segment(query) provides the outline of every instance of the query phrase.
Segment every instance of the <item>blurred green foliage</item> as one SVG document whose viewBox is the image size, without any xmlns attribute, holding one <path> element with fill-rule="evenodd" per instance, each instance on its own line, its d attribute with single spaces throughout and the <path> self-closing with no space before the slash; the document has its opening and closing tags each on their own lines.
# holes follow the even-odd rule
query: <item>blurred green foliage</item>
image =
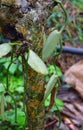
<svg viewBox="0 0 83 130">
<path fill-rule="evenodd" d="M 83 9 L 83 0 L 72 0 L 73 4 L 76 4 L 82 11 Z"/>
<path fill-rule="evenodd" d="M 14 59 L 14 61 L 11 65 L 11 66 L 9 70 L 9 83 L 8 90 L 12 95 L 15 100 L 16 100 L 17 108 L 17 120 L 18 128 L 17 126 L 15 127 L 19 129 L 18 130 L 24 129 L 23 128 L 23 127 L 25 123 L 25 113 L 23 111 L 23 99 L 24 101 L 23 97 L 24 91 L 23 82 L 22 71 L 22 67 L 20 63 L 19 63 L 17 59 Z M 5 57 L 1 59 L 0 60 L 0 101 L 1 99 L 2 94 L 6 92 L 6 84 L 7 72 L 7 68 L 10 63 L 11 58 L 9 57 L 5 58 Z M 15 105 L 13 100 L 11 96 L 9 95 L 5 95 L 7 96 L 4 96 L 5 114 L 5 120 L 10 122 L 12 126 L 14 125 L 15 121 Z M 3 127 L 5 126 L 0 127 L 1 128 L 3 129 L 1 130 L 7 129 Z M 8 125 L 6 126 L 4 127 L 7 127 L 8 130 L 9 130 L 9 126 Z M 2 120 L 1 115 L 0 117 L 0 123 Z M 14 128 L 10 127 L 11 130 Z M 3 124 L 3 122 L 1 123 Z"/>
</svg>

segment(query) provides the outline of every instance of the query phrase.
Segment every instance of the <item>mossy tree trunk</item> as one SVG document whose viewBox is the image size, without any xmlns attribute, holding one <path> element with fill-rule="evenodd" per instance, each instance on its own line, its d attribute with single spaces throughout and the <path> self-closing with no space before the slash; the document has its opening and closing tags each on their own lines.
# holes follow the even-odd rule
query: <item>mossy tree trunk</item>
<svg viewBox="0 0 83 130">
<path fill-rule="evenodd" d="M 26 96 L 27 99 L 26 100 L 27 119 L 27 124 L 28 130 L 44 130 L 44 121 L 45 111 L 44 104 L 42 102 L 44 98 L 45 88 L 45 76 L 36 72 L 28 66 L 28 67 L 27 71 L 25 66 L 25 73 L 28 77 L 28 80 L 26 76 L 25 75 L 26 81 L 26 90 L 25 90 L 27 95 Z M 50 2 L 46 2 L 46 5 L 44 1 L 39 2 L 39 4 L 39 5 L 36 6 L 34 11 L 36 12 L 32 14 L 32 11 L 31 13 L 24 16 L 24 18 L 19 21 L 19 24 L 23 24 L 28 31 L 29 33 L 28 39 L 27 40 L 30 45 L 30 49 L 34 51 L 36 53 L 41 57 L 41 55 L 43 44 L 44 40 L 43 42 L 44 31 L 47 32 L 47 28 L 46 25 L 47 19 L 51 13 L 52 9 L 52 6 L 54 2 L 51 0 Z M 39 20 L 37 21 L 33 21 L 37 19 Z M 40 10 L 40 4 L 41 6 L 42 7 Z M 38 3 L 38 2 L 36 3 L 37 5 Z"/>
<path fill-rule="evenodd" d="M 27 116 L 26 121 L 26 123 L 28 130 L 44 130 L 44 124 L 45 110 L 44 103 L 42 102 L 44 98 L 45 88 L 45 76 L 42 74 L 38 73 L 35 71 L 30 67 L 29 66 L 27 63 L 26 58 L 25 60 L 25 56 L 22 57 L 22 62 L 24 78 L 24 100 L 26 101 L 24 101 L 26 105 L 26 113 L 27 111 L 26 115 L 27 113 L 26 118 Z"/>
<path fill-rule="evenodd" d="M 28 75 L 29 79 L 28 82 L 27 97 L 27 107 L 28 123 L 28 129 L 31 130 L 44 130 L 44 117 L 45 113 L 44 104 L 42 104 L 42 101 L 44 97 L 44 76 L 42 76 L 42 75 L 35 72 L 30 68 L 29 67 L 29 71 Z"/>
</svg>

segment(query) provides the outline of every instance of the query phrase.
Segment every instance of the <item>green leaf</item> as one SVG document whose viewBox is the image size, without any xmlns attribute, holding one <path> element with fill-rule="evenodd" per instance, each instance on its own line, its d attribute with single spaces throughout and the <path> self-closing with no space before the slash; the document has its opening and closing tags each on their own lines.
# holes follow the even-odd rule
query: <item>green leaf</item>
<svg viewBox="0 0 83 130">
<path fill-rule="evenodd" d="M 46 91 L 44 97 L 44 101 L 45 101 L 51 92 L 57 81 L 57 77 L 59 77 L 57 75 L 53 74 L 50 79 L 46 86 Z"/>
<path fill-rule="evenodd" d="M 57 105 L 62 106 L 64 105 L 64 102 L 59 98 L 55 98 L 55 101 Z"/>
<path fill-rule="evenodd" d="M 55 102 L 52 108 L 53 111 L 57 110 L 55 111 L 59 111 L 63 110 L 64 104 L 64 102 L 59 98 L 55 98 Z"/>
<path fill-rule="evenodd" d="M 56 70 L 55 70 L 57 75 L 60 77 L 62 76 L 62 74 L 61 69 L 57 66 L 56 65 Z"/>
<path fill-rule="evenodd" d="M 24 87 L 20 87 L 22 86 L 16 88 L 16 90 L 17 92 L 22 93 L 24 92 Z"/>
<path fill-rule="evenodd" d="M 61 39 L 61 35 L 59 31 L 55 30 L 52 32 L 51 32 L 47 39 L 45 44 L 44 44 L 42 53 L 42 57 L 44 61 L 48 59 L 52 54 L 56 47 L 57 43 L 59 43 L 60 39 Z"/>
<path fill-rule="evenodd" d="M 7 69 L 10 63 L 9 61 L 6 62 L 2 65 L 6 68 L 4 69 Z"/>
<path fill-rule="evenodd" d="M 4 92 L 5 90 L 5 89 L 2 83 L 0 83 L 0 93 Z"/>
<path fill-rule="evenodd" d="M 51 94 L 49 94 L 49 95 L 46 99 L 44 103 L 45 107 L 48 107 L 50 104 L 50 100 Z"/>
<path fill-rule="evenodd" d="M 9 95 L 7 95 L 5 99 L 5 103 L 11 103 L 12 101 L 12 97 Z"/>
<path fill-rule="evenodd" d="M 0 59 L 0 64 L 5 64 L 3 63 L 7 62 L 7 59 L 8 58 L 4 57 Z"/>
<path fill-rule="evenodd" d="M 18 108 L 17 111 L 17 123 L 22 126 L 24 125 L 25 121 L 25 113 Z M 15 110 L 11 109 L 5 112 L 5 113 L 7 120 L 11 122 L 13 125 L 15 122 Z"/>
<path fill-rule="evenodd" d="M 17 65 L 13 63 L 12 63 L 9 69 L 9 71 L 12 75 L 13 74 L 15 73 L 17 69 Z"/>
<path fill-rule="evenodd" d="M 12 49 L 12 47 L 7 43 L 3 43 L 5 44 L 1 44 L 0 47 L 0 58 L 1 58 L 9 53 Z"/>
<path fill-rule="evenodd" d="M 28 63 L 32 69 L 39 73 L 44 74 L 44 75 L 48 74 L 48 70 L 45 64 L 44 63 L 36 53 L 31 50 L 30 49 L 29 54 Z"/>
</svg>

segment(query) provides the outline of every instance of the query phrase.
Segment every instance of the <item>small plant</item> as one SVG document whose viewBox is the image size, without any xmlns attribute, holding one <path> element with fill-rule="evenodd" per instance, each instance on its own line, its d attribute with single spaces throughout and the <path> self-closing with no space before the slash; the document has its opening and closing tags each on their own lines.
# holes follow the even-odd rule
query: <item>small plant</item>
<svg viewBox="0 0 83 130">
<path fill-rule="evenodd" d="M 23 41 L 18 42 L 14 42 L 4 43 L 0 45 L 0 50 L 2 50 L 0 53 L 0 58 L 10 53 L 11 55 L 6 63 L 3 59 L 2 61 L 4 61 L 3 67 L 4 66 L 6 70 L 5 75 L 6 73 L 6 79 L 5 90 L 3 86 L 1 92 L 1 116 L 3 121 L 5 120 L 4 117 L 6 116 L 8 121 L 12 120 L 11 121 L 12 124 L 13 122 L 13 118 L 15 118 L 15 123 L 17 123 L 21 125 L 21 126 L 25 124 L 24 128 L 24 130 L 27 124 L 28 129 L 33 130 L 40 130 L 38 129 L 44 130 L 43 126 L 44 124 L 44 114 L 45 116 L 44 109 L 45 109 L 44 104 L 45 102 L 45 106 L 48 106 L 47 102 L 48 98 L 50 98 L 50 102 L 49 109 L 57 110 L 62 108 L 63 104 L 63 103 L 60 99 L 56 98 L 57 91 L 59 80 L 59 78 L 62 74 L 59 68 L 56 66 L 51 65 L 47 67 L 48 66 L 44 63 L 48 61 L 51 56 L 56 58 L 61 52 L 57 54 L 58 53 L 55 54 L 54 52 L 58 44 L 60 43 L 60 48 L 62 48 L 61 41 L 61 34 L 64 28 L 67 23 L 67 14 L 61 2 L 57 0 L 54 0 L 55 4 L 60 6 L 63 11 L 65 16 L 65 20 L 62 26 L 59 31 L 55 29 L 55 27 L 51 29 L 49 34 L 48 37 L 45 33 L 43 27 L 40 33 L 40 29 L 38 30 L 36 23 L 32 24 L 32 26 L 30 29 L 30 33 L 31 37 L 29 37 L 28 42 L 21 42 Z M 21 66 L 21 73 L 23 76 L 23 89 L 22 86 L 21 86 L 17 88 L 15 86 L 14 90 L 18 92 L 23 94 L 22 100 L 23 99 L 24 99 L 23 104 L 23 113 L 22 111 L 18 109 L 17 99 L 19 100 L 17 95 L 13 95 L 12 93 L 13 89 L 10 85 L 11 78 L 11 74 L 15 74 L 18 70 L 20 64 Z M 14 102 L 13 110 L 9 109 L 10 110 L 5 112 L 5 96 L 6 98 L 10 97 L 9 101 L 11 99 L 13 103 Z M 47 83 L 45 86 L 45 77 L 49 78 Z M 42 38 L 44 43 L 42 47 L 42 43 Z M 38 28 L 40 24 L 40 22 L 39 21 Z M 46 91 L 45 89 L 46 86 Z"/>
</svg>

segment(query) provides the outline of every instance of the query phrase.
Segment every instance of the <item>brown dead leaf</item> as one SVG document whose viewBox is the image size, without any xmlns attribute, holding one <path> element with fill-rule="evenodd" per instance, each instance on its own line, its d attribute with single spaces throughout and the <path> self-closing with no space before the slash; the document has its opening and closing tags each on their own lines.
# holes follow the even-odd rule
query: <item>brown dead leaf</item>
<svg viewBox="0 0 83 130">
<path fill-rule="evenodd" d="M 65 81 L 69 84 L 73 86 L 75 90 L 79 93 L 79 94 L 83 99 L 83 60 L 79 61 L 79 62 L 75 64 L 66 71 L 64 75 L 65 77 Z"/>
<path fill-rule="evenodd" d="M 74 125 L 68 117 L 64 117 L 63 119 L 65 124 L 69 126 L 70 130 L 78 130 L 78 128 L 74 126 Z"/>
<path fill-rule="evenodd" d="M 54 99 L 56 91 L 56 87 L 54 87 L 51 92 L 51 96 L 49 108 L 48 109 L 50 110 L 54 104 Z"/>
<path fill-rule="evenodd" d="M 71 121 L 75 127 L 79 129 L 80 130 L 79 127 L 83 127 L 83 100 L 79 95 L 77 91 L 73 88 L 64 88 L 63 86 L 59 89 L 58 94 L 58 98 L 61 98 L 64 103 L 64 107 L 61 113 L 62 117 L 66 116 L 70 121 L 71 119 Z M 65 130 L 67 130 L 66 128 Z"/>
</svg>

